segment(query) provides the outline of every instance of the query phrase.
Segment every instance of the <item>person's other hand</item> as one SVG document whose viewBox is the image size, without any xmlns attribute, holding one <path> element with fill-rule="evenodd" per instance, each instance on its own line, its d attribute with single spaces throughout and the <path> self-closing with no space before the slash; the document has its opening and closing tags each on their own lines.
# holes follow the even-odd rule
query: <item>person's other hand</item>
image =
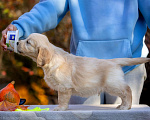
<svg viewBox="0 0 150 120">
<path fill-rule="evenodd" d="M 7 36 L 7 32 L 10 31 L 16 31 L 18 29 L 13 25 L 11 24 L 7 26 L 5 30 L 2 31 L 2 37 L 0 43 L 1 47 L 2 45 L 3 50 L 5 50 L 6 52 L 7 48 L 6 42 Z"/>
</svg>

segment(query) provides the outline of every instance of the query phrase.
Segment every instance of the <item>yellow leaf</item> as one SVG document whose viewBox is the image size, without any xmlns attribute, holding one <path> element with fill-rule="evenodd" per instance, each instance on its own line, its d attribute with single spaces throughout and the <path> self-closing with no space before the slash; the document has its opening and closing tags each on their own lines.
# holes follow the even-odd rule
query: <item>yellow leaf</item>
<svg viewBox="0 0 150 120">
<path fill-rule="evenodd" d="M 7 8 L 6 7 L 3 11 L 3 14 L 5 14 L 9 13 L 9 9 Z"/>
</svg>

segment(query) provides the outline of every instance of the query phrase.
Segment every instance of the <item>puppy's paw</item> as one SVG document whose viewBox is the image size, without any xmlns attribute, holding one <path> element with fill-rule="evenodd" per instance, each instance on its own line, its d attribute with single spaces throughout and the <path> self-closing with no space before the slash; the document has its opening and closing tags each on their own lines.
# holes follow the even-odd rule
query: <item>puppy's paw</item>
<svg viewBox="0 0 150 120">
<path fill-rule="evenodd" d="M 128 110 L 132 108 L 130 107 L 127 105 L 128 106 L 119 105 L 117 108 L 117 109 L 122 110 Z"/>
<path fill-rule="evenodd" d="M 64 106 L 58 106 L 54 108 L 53 111 L 63 111 L 67 110 L 68 107 Z"/>
</svg>

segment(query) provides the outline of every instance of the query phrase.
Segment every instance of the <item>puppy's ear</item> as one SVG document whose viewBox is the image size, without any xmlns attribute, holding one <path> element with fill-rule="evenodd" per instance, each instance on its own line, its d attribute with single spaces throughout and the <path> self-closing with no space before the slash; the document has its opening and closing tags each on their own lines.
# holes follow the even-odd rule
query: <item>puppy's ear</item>
<svg viewBox="0 0 150 120">
<path fill-rule="evenodd" d="M 50 61 L 51 56 L 50 55 L 50 51 L 49 53 L 48 49 L 44 48 L 39 48 L 38 52 L 37 63 L 38 68 L 39 67 L 43 67 L 44 65 L 49 63 Z"/>
</svg>

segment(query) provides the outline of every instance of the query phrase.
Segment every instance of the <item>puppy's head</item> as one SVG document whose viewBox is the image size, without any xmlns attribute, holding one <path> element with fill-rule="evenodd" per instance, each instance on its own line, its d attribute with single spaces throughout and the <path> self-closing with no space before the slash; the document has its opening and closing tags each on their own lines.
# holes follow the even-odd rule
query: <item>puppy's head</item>
<svg viewBox="0 0 150 120">
<path fill-rule="evenodd" d="M 30 57 L 32 60 L 33 58 L 33 61 L 37 62 L 37 66 L 42 67 L 46 64 L 48 64 L 49 63 L 52 56 L 53 51 L 53 47 L 48 40 L 47 37 L 41 34 L 36 33 L 32 33 L 34 34 L 31 34 L 28 38 L 24 40 L 20 40 L 17 44 L 17 49 L 19 54 L 20 53 L 22 55 Z"/>
</svg>

